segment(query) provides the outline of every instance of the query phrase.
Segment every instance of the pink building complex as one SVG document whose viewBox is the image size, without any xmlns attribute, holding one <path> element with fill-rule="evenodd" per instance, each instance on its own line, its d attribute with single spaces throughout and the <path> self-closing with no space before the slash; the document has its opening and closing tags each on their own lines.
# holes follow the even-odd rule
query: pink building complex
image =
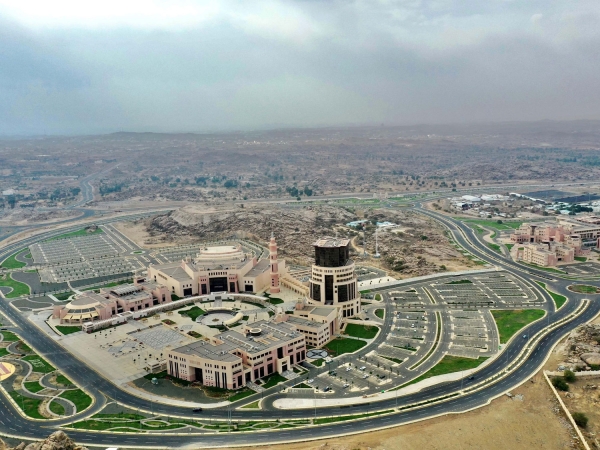
<svg viewBox="0 0 600 450">
<path fill-rule="evenodd" d="M 512 251 L 513 257 L 527 262 L 544 266 L 554 266 L 561 262 L 566 263 L 574 261 L 575 257 L 589 255 L 591 248 L 600 248 L 600 224 L 583 225 L 581 222 L 562 221 L 557 223 L 545 223 L 537 224 L 523 223 L 511 236 L 511 241 L 516 244 Z"/>
<path fill-rule="evenodd" d="M 306 356 L 305 337 L 291 323 L 259 321 L 244 327 L 241 332 L 230 330 L 216 335 L 208 340 L 201 340 L 169 351 L 167 370 L 170 375 L 189 381 L 195 381 L 207 386 L 228 389 L 239 389 L 249 383 L 276 372 L 281 373 L 291 370 L 292 366 L 305 360 Z"/>
<path fill-rule="evenodd" d="M 66 305 L 55 305 L 53 312 L 53 318 L 58 319 L 63 323 L 81 324 L 88 321 L 109 319 L 121 313 L 139 311 L 160 304 L 171 302 L 171 294 L 166 286 L 146 281 L 142 278 L 135 280 L 133 284 L 128 284 L 108 289 L 100 289 L 99 293 L 89 291 L 78 295 Z"/>
</svg>

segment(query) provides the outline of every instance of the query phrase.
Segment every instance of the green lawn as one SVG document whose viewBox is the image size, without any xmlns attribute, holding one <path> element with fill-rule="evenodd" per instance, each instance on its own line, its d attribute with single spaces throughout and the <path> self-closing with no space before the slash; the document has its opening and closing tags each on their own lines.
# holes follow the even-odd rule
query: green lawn
<svg viewBox="0 0 600 450">
<path fill-rule="evenodd" d="M 500 230 L 510 230 L 519 228 L 523 222 L 510 222 L 502 220 L 502 223 L 499 223 L 495 220 L 488 220 L 466 219 L 459 219 L 463 222 L 471 226 L 476 225 L 484 226 L 495 229 Z"/>
<path fill-rule="evenodd" d="M 268 302 L 273 305 L 276 305 L 284 303 L 284 302 L 282 299 L 274 297 L 269 297 L 267 301 Z"/>
<path fill-rule="evenodd" d="M 78 413 L 85 410 L 87 408 L 92 404 L 92 398 L 83 391 L 79 389 L 75 390 L 69 390 L 64 392 L 59 396 L 71 401 L 75 404 Z"/>
<path fill-rule="evenodd" d="M 498 253 L 502 253 L 501 250 L 500 245 L 492 243 L 487 243 L 487 246 L 491 248 L 493 250 Z"/>
<path fill-rule="evenodd" d="M 26 266 L 26 264 L 17 260 L 16 256 L 28 250 L 26 249 L 21 249 L 4 260 L 0 265 L 0 267 L 8 269 L 18 269 Z"/>
<path fill-rule="evenodd" d="M 230 397 L 229 398 L 230 402 L 234 402 L 242 399 L 252 395 L 256 392 L 250 389 L 244 389 L 246 390 L 241 390 Z"/>
<path fill-rule="evenodd" d="M 31 363 L 34 372 L 44 373 L 48 373 L 53 371 L 56 369 L 46 361 L 37 355 L 30 355 L 22 358 L 22 360 L 25 360 Z"/>
<path fill-rule="evenodd" d="M 81 327 L 77 326 L 63 326 L 57 325 L 56 328 L 61 334 L 66 335 L 74 333 L 81 331 Z"/>
<path fill-rule="evenodd" d="M 574 292 L 584 294 L 595 294 L 600 293 L 600 288 L 594 287 L 596 286 L 584 285 L 572 285 L 568 287 L 568 289 Z"/>
<path fill-rule="evenodd" d="M 56 383 L 61 385 L 64 386 L 69 386 L 74 384 L 68 378 L 61 374 L 58 374 L 56 378 Z"/>
<path fill-rule="evenodd" d="M 516 333 L 524 327 L 534 321 L 544 316 L 545 312 L 542 310 L 533 309 L 529 310 L 490 310 L 496 322 L 499 331 L 501 343 L 505 343 Z"/>
<path fill-rule="evenodd" d="M 242 408 L 247 409 L 258 409 L 259 407 L 259 402 L 257 399 L 257 401 L 250 403 L 246 405 L 242 406 Z"/>
<path fill-rule="evenodd" d="M 581 262 L 585 262 L 587 261 L 587 257 L 583 257 L 579 256 L 578 257 L 574 257 L 574 259 Z"/>
<path fill-rule="evenodd" d="M 36 393 L 44 389 L 44 387 L 37 381 L 33 381 L 31 382 L 26 382 L 25 381 L 24 386 L 29 392 Z"/>
<path fill-rule="evenodd" d="M 30 294 L 30 290 L 29 286 L 23 283 L 17 281 L 12 278 L 10 274 L 6 274 L 5 278 L 0 278 L 0 286 L 12 287 L 10 288 L 14 289 L 9 293 L 4 295 L 7 298 L 15 298 L 24 295 Z"/>
<path fill-rule="evenodd" d="M 3 356 L 9 355 L 9 353 L 6 349 L 6 348 L 1 347 L 3 348 L 0 348 L 0 357 L 5 357 Z"/>
<path fill-rule="evenodd" d="M 509 253 L 514 245 L 515 244 L 507 244 L 509 243 L 505 244 L 505 245 L 509 251 Z"/>
<path fill-rule="evenodd" d="M 375 314 L 378 318 L 383 319 L 384 319 L 385 315 L 385 310 L 383 309 L 377 309 L 375 312 Z"/>
<path fill-rule="evenodd" d="M 314 360 L 310 363 L 317 367 L 321 367 L 324 363 L 324 359 L 323 358 L 319 358 L 319 359 Z"/>
<path fill-rule="evenodd" d="M 100 234 L 104 232 L 101 228 L 97 228 L 95 231 L 91 232 L 86 231 L 85 228 L 80 230 L 72 232 L 62 234 L 51 238 L 44 241 L 45 242 L 61 239 L 63 239 L 82 236 L 86 236 L 96 234 Z"/>
<path fill-rule="evenodd" d="M 14 399 L 17 404 L 23 411 L 27 416 L 37 419 L 47 419 L 39 413 L 39 407 L 43 400 L 29 398 L 24 396 L 20 394 L 16 391 L 12 391 L 8 394 Z"/>
<path fill-rule="evenodd" d="M 51 401 L 49 404 L 49 409 L 54 413 L 61 416 L 66 414 L 65 413 L 65 409 L 61 404 L 56 401 Z"/>
<path fill-rule="evenodd" d="M 553 299 L 554 302 L 557 310 L 567 301 L 567 298 L 559 294 L 553 292 L 549 290 L 543 282 L 536 281 L 536 283 L 546 290 Z"/>
<path fill-rule="evenodd" d="M 348 324 L 347 323 L 344 333 L 350 336 L 355 337 L 367 339 L 372 339 L 378 334 L 379 328 L 375 326 L 370 325 Z"/>
<path fill-rule="evenodd" d="M 366 345 L 365 341 L 355 339 L 347 338 L 336 338 L 328 343 L 324 348 L 328 350 L 332 355 L 337 356 L 348 353 L 352 353 L 360 349 Z"/>
<path fill-rule="evenodd" d="M 383 300 L 382 299 L 382 298 L 380 294 L 376 294 L 375 293 L 374 300 L 379 301 Z"/>
<path fill-rule="evenodd" d="M 435 376 L 476 368 L 488 358 L 481 358 L 476 359 L 460 357 L 445 355 L 442 360 L 428 371 L 407 384 L 413 384 L 428 378 Z"/>
<path fill-rule="evenodd" d="M 179 314 L 185 316 L 189 317 L 192 321 L 195 321 L 197 317 L 201 316 L 206 313 L 205 312 L 205 311 L 197 306 L 194 306 L 190 309 L 182 311 L 178 311 Z"/>
<path fill-rule="evenodd" d="M 74 294 L 74 292 L 70 291 L 66 292 L 57 294 L 53 294 L 56 299 L 62 301 L 63 301 L 67 300 L 70 296 Z"/>
<path fill-rule="evenodd" d="M 261 386 L 266 389 L 267 389 L 287 380 L 287 379 L 282 376 L 278 373 L 275 373 L 265 378 L 265 383 Z"/>
<path fill-rule="evenodd" d="M 15 334 L 9 331 L 2 331 L 0 334 L 2 334 L 3 338 L 2 340 L 5 342 L 15 342 L 20 340 L 18 336 Z"/>
</svg>

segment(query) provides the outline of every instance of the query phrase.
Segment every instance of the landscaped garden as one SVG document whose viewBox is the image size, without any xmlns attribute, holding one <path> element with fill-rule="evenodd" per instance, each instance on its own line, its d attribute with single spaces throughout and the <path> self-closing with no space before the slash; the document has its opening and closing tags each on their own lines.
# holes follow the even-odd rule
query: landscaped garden
<svg viewBox="0 0 600 450">
<path fill-rule="evenodd" d="M 475 359 L 445 355 L 442 360 L 428 371 L 407 384 L 413 384 L 428 378 L 440 375 L 462 371 L 476 368 L 488 358 L 481 358 Z"/>
<path fill-rule="evenodd" d="M 27 251 L 27 249 L 21 249 L 4 260 L 0 265 L 0 267 L 7 269 L 18 269 L 26 266 L 26 264 L 22 262 L 17 260 L 16 258 L 18 255 Z"/>
<path fill-rule="evenodd" d="M 195 321 L 197 317 L 201 316 L 205 314 L 205 311 L 197 306 L 193 306 L 192 308 L 186 310 L 180 311 L 178 311 L 178 314 L 189 317 L 192 321 Z"/>
<path fill-rule="evenodd" d="M 325 345 L 324 348 L 328 350 L 332 355 L 337 356 L 348 353 L 352 353 L 362 348 L 366 345 L 366 342 L 362 340 L 347 338 L 336 338 Z M 312 363 L 315 364 L 316 361 Z"/>
<path fill-rule="evenodd" d="M 0 277 L 0 286 L 12 288 L 12 291 L 5 295 L 6 298 L 15 298 L 24 295 L 30 294 L 30 289 L 28 285 L 17 281 L 12 278 L 11 274 L 6 274 L 2 277 Z"/>
<path fill-rule="evenodd" d="M 576 285 L 567 286 L 570 291 L 582 294 L 596 294 L 600 293 L 600 288 L 596 287 L 597 286 L 585 285 Z"/>
</svg>

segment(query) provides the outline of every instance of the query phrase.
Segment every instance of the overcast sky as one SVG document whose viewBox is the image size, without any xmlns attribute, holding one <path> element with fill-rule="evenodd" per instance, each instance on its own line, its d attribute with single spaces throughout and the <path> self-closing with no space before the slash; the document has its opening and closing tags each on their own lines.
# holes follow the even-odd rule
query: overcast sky
<svg viewBox="0 0 600 450">
<path fill-rule="evenodd" d="M 240 1 L 182 0 L 0 0 L 0 134 L 73 134 L 121 131 L 196 131 L 377 123 L 393 124 L 554 119 L 600 119 L 600 0 L 339 0 L 244 0 Z"/>
</svg>

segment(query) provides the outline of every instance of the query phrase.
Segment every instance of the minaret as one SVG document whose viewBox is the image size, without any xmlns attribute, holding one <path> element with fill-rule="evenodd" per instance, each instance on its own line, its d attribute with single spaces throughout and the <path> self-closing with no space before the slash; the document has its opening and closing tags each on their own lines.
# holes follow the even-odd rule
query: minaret
<svg viewBox="0 0 600 450">
<path fill-rule="evenodd" d="M 271 279 L 270 294 L 278 293 L 280 292 L 279 277 L 278 263 L 277 250 L 277 245 L 274 236 L 273 232 L 272 232 L 269 245 L 269 253 L 271 272 Z"/>
<path fill-rule="evenodd" d="M 376 258 L 380 258 L 380 255 L 378 251 L 378 227 L 376 224 L 375 235 L 375 253 L 374 257 Z"/>
</svg>

